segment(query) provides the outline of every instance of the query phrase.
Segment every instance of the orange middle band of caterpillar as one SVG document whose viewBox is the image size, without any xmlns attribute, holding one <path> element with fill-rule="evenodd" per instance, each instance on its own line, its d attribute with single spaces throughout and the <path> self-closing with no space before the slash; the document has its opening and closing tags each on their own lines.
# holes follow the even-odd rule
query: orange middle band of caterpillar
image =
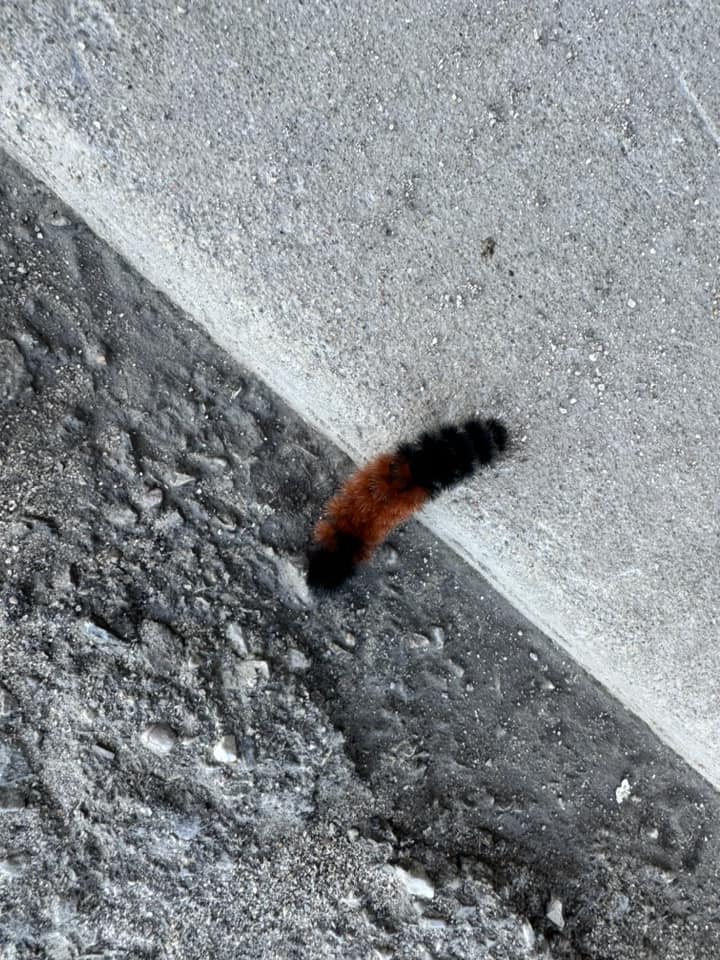
<svg viewBox="0 0 720 960">
<path fill-rule="evenodd" d="M 431 433 L 424 433 L 416 442 L 402 445 L 397 451 L 380 455 L 351 475 L 338 492 L 325 506 L 322 519 L 316 525 L 308 555 L 308 583 L 312 588 L 335 589 L 354 573 L 357 566 L 366 561 L 393 528 L 408 518 L 434 496 L 472 474 L 478 466 L 491 463 L 506 446 L 507 430 L 500 421 L 467 420 L 461 427 L 445 426 Z"/>
</svg>

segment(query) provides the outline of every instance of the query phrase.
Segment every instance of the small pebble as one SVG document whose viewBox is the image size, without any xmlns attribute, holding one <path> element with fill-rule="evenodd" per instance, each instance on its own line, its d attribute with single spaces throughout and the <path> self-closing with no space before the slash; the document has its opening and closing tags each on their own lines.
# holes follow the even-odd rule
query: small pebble
<svg viewBox="0 0 720 960">
<path fill-rule="evenodd" d="M 388 547 L 385 551 L 385 568 L 389 571 L 393 571 L 397 569 L 399 565 L 399 558 L 398 551 L 392 547 Z"/>
<path fill-rule="evenodd" d="M 346 632 L 341 636 L 336 638 L 335 641 L 338 646 L 347 650 L 354 650 L 357 642 L 355 637 L 351 632 Z"/>
<path fill-rule="evenodd" d="M 280 558 L 276 561 L 278 570 L 279 582 L 282 592 L 286 592 L 304 605 L 308 606 L 312 604 L 312 596 L 308 587 L 304 572 L 295 565 L 284 558 Z"/>
<path fill-rule="evenodd" d="M 191 817 L 178 817 L 174 826 L 173 831 L 178 838 L 184 840 L 190 840 L 195 838 L 201 830 L 201 822 L 198 818 L 190 816 Z"/>
<path fill-rule="evenodd" d="M 164 478 L 168 487 L 173 488 L 177 488 L 195 482 L 195 478 L 188 474 L 173 470 L 169 470 L 164 474 Z"/>
<path fill-rule="evenodd" d="M 434 897 L 435 889 L 424 868 L 419 865 L 415 865 L 407 870 L 398 866 L 392 868 L 395 875 L 407 892 L 412 896 L 422 899 L 430 900 Z"/>
<path fill-rule="evenodd" d="M 118 653 L 123 652 L 125 648 L 123 642 L 116 636 L 109 631 L 89 620 L 86 620 L 81 623 L 80 628 L 82 634 L 98 648 L 110 652 Z"/>
<path fill-rule="evenodd" d="M 227 735 L 215 744 L 212 751 L 214 759 L 219 763 L 229 764 L 237 762 L 238 758 L 236 738 L 232 735 Z"/>
<path fill-rule="evenodd" d="M 619 786 L 617 787 L 615 792 L 616 802 L 620 805 L 631 796 L 631 787 L 627 778 L 624 778 Z"/>
<path fill-rule="evenodd" d="M 12 878 L 20 876 L 25 872 L 28 861 L 26 855 L 17 853 L 6 855 L 6 856 L 0 859 L 0 876 Z"/>
<path fill-rule="evenodd" d="M 311 662 L 302 651 L 295 648 L 290 648 L 286 657 L 288 668 L 291 673 L 301 673 L 309 669 Z"/>
<path fill-rule="evenodd" d="M 140 736 L 141 741 L 147 749 L 159 756 L 165 756 L 170 753 L 174 746 L 177 738 L 175 732 L 169 725 L 162 723 L 146 726 Z"/>
<path fill-rule="evenodd" d="M 158 488 L 149 488 L 144 493 L 141 500 L 143 508 L 150 509 L 159 507 L 163 501 L 163 492 Z"/>
<path fill-rule="evenodd" d="M 248 655 L 248 648 L 244 637 L 242 627 L 238 624 L 232 621 L 226 628 L 226 635 L 236 652 L 242 656 Z"/>
<path fill-rule="evenodd" d="M 408 645 L 412 647 L 419 648 L 428 647 L 430 643 L 429 638 L 420 633 L 413 633 L 408 638 Z"/>
<path fill-rule="evenodd" d="M 563 908 L 562 901 L 554 897 L 547 905 L 546 914 L 547 919 L 551 921 L 560 930 L 564 929 L 565 923 L 563 915 Z"/>
<path fill-rule="evenodd" d="M 12 712 L 16 709 L 16 702 L 10 693 L 4 688 L 0 686 L 0 715 L 6 715 Z"/>
</svg>

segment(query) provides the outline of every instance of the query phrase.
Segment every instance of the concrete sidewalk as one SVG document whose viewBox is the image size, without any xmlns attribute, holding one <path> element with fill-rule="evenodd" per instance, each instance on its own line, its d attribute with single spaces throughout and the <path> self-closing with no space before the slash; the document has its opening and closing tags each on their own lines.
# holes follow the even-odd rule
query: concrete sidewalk
<svg viewBox="0 0 720 960">
<path fill-rule="evenodd" d="M 720 696 L 718 640 L 718 402 L 720 61 L 716 38 L 720 4 L 613 4 L 591 11 L 577 1 L 552 11 L 541 5 L 418 3 L 402 15 L 390 15 L 386 4 L 212 8 L 191 3 L 113 6 L 96 1 L 28 3 L 5 9 L 0 52 L 0 137 L 11 152 L 58 191 L 95 229 L 309 419 L 358 457 L 438 420 L 480 411 L 504 415 L 513 429 L 516 449 L 503 466 L 426 511 L 427 522 L 716 785 L 720 783 Z"/>
</svg>

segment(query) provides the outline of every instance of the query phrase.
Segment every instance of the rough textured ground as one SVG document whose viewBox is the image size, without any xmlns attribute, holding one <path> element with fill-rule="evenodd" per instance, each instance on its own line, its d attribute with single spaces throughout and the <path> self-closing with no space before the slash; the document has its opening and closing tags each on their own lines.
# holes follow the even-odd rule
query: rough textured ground
<svg viewBox="0 0 720 960">
<path fill-rule="evenodd" d="M 391 539 L 374 564 L 338 597 L 317 603 L 303 586 L 303 546 L 322 500 L 348 468 L 347 461 L 147 285 L 48 192 L 3 156 L 0 162 L 0 657 L 0 946 L 3 958 L 159 957 L 476 958 L 503 960 L 537 956 L 615 960 L 715 958 L 719 948 L 717 797 L 696 776 L 456 557 L 416 523 Z"/>
<path fill-rule="evenodd" d="M 201 3 L 172 0 L 13 0 L 4 4 L 0 43 L 0 130 L 5 141 L 121 252 L 346 450 L 361 456 L 440 417 L 500 411 L 511 420 L 525 449 L 493 481 L 472 483 L 425 516 L 535 622 L 551 631 L 579 661 L 720 786 L 720 678 L 717 485 L 720 457 L 713 426 L 718 420 L 720 164 L 719 0 L 611 0 L 596 5 L 577 0 L 422 0 L 406 9 L 382 1 Z"/>
</svg>

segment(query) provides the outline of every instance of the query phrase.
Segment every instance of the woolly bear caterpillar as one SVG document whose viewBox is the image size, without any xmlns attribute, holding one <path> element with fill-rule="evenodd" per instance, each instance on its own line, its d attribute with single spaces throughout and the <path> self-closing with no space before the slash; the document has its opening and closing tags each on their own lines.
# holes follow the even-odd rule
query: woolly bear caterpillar
<svg viewBox="0 0 720 960">
<path fill-rule="evenodd" d="M 507 444 L 507 428 L 495 418 L 484 421 L 474 419 L 466 422 L 460 427 L 446 426 L 430 433 L 424 433 L 415 442 L 402 445 L 394 452 L 379 455 L 350 476 L 335 496 L 325 505 L 323 516 L 314 529 L 313 542 L 308 552 L 308 584 L 314 588 L 334 589 L 351 576 L 358 564 L 365 562 L 393 528 L 408 518 L 426 502 L 444 489 L 471 475 L 477 467 L 491 463 Z"/>
</svg>

